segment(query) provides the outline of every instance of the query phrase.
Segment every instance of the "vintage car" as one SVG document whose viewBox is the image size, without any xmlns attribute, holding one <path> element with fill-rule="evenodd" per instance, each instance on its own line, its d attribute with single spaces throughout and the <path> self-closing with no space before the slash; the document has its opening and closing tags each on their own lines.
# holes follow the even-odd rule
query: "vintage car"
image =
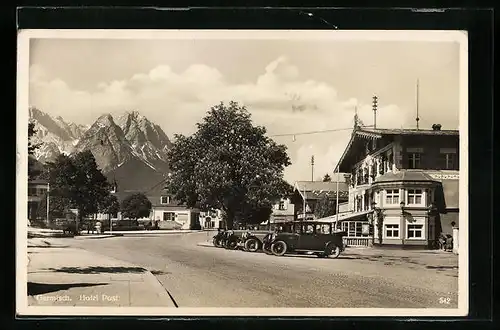
<svg viewBox="0 0 500 330">
<path fill-rule="evenodd" d="M 221 247 L 232 250 L 237 249 L 241 241 L 241 236 L 247 231 L 241 230 L 222 230 L 217 233 L 213 238 L 213 245 L 217 247 Z"/>
<path fill-rule="evenodd" d="M 251 252 L 256 252 L 262 249 L 263 244 L 263 240 L 269 232 L 268 230 L 256 230 L 252 231 L 247 231 L 242 234 L 239 244 L 239 246 L 243 248 L 244 251 Z"/>
<path fill-rule="evenodd" d="M 273 233 L 278 232 L 290 232 L 292 223 L 288 222 L 286 223 L 282 223 L 275 225 L 273 231 L 269 230 L 250 230 L 243 234 L 240 245 L 245 251 L 252 252 L 256 252 L 262 250 L 266 241 Z"/>
<path fill-rule="evenodd" d="M 220 229 L 217 234 L 213 236 L 213 240 L 212 241 L 214 246 L 219 248 L 223 247 L 223 243 L 225 236 L 226 231 L 222 229 Z"/>
<path fill-rule="evenodd" d="M 291 232 L 277 232 L 267 235 L 263 241 L 263 248 L 264 252 L 278 256 L 282 256 L 288 253 L 304 253 L 313 254 L 319 257 L 332 257 L 336 258 L 344 251 L 343 238 L 347 234 L 342 231 L 336 231 L 332 223 L 328 222 L 306 221 L 297 221 L 293 223 Z"/>
</svg>

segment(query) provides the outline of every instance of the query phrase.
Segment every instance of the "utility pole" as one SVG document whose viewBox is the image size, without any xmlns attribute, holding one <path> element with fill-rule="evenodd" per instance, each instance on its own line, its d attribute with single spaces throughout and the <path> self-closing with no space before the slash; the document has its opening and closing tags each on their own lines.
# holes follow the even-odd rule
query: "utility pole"
<svg viewBox="0 0 500 330">
<path fill-rule="evenodd" d="M 305 185 L 304 183 L 303 198 L 303 217 L 302 221 L 306 221 L 306 190 Z"/>
<path fill-rule="evenodd" d="M 313 183 L 314 179 L 314 156 L 315 155 L 311 156 L 311 180 Z"/>
<path fill-rule="evenodd" d="M 416 86 L 416 127 L 418 131 L 419 129 L 419 119 L 420 121 L 419 114 L 419 79 L 417 79 Z"/>
<path fill-rule="evenodd" d="M 376 125 L 378 102 L 378 98 L 375 94 L 375 96 L 373 96 L 373 100 L 372 107 L 374 114 L 374 128 L 375 130 L 377 126 Z"/>
<path fill-rule="evenodd" d="M 338 221 L 338 217 L 339 205 L 338 207 L 339 199 L 339 165 L 337 165 L 336 184 L 336 205 L 335 203 L 336 208 L 335 215 L 336 213 L 335 227 L 335 231 L 337 228 Z"/>
</svg>

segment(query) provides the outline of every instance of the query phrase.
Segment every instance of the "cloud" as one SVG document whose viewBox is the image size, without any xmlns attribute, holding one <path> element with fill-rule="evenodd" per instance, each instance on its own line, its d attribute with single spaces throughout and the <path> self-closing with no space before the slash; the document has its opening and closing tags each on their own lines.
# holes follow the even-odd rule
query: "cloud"
<svg viewBox="0 0 500 330">
<path fill-rule="evenodd" d="M 231 83 L 215 68 L 202 64 L 193 64 L 181 72 L 175 72 L 167 65 L 161 65 L 145 73 L 137 73 L 128 79 L 96 83 L 95 90 L 90 91 L 76 90 L 59 79 L 48 80 L 42 67 L 33 65 L 30 69 L 30 103 L 35 106 L 55 116 L 60 115 L 67 120 L 84 123 L 89 123 L 103 113 L 113 113 L 136 109 L 161 126 L 170 137 L 175 133 L 191 134 L 209 107 L 224 101 L 235 100 L 247 106 L 257 124 L 266 126 L 270 135 L 296 133 L 353 127 L 354 106 L 357 106 L 359 116 L 367 125 L 373 122 L 372 104 L 363 104 L 354 97 L 346 100 L 339 99 L 336 89 L 328 83 L 309 79 L 283 55 L 268 64 L 254 82 L 244 83 Z M 332 172 L 348 141 L 350 130 L 329 133 L 304 135 L 277 137 L 277 141 L 287 145 L 293 164 L 286 171 L 286 177 L 289 181 L 310 179 L 310 157 L 314 154 L 316 178 Z M 396 105 L 381 106 L 378 112 L 377 124 L 384 127 L 399 127 L 407 114 Z"/>
</svg>

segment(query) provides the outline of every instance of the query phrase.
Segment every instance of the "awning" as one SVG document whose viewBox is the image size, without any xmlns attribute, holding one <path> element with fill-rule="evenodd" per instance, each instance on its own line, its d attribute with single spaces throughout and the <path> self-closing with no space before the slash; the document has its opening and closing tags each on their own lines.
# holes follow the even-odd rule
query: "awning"
<svg viewBox="0 0 500 330">
<path fill-rule="evenodd" d="M 351 212 L 342 214 L 338 214 L 338 219 L 336 215 L 330 216 L 323 218 L 317 219 L 314 221 L 324 222 L 328 222 L 343 221 L 362 216 L 366 215 L 372 212 L 372 210 L 367 210 L 369 211 L 355 212 Z"/>
</svg>

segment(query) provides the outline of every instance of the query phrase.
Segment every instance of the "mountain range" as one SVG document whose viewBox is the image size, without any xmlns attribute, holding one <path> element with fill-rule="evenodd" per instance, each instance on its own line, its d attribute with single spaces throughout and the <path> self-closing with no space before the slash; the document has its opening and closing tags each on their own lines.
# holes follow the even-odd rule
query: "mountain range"
<svg viewBox="0 0 500 330">
<path fill-rule="evenodd" d="M 33 143 L 41 143 L 41 147 L 35 152 L 35 158 L 42 163 L 52 161 L 60 154 L 69 155 L 89 149 L 93 154 L 99 167 L 108 178 L 110 182 L 116 181 L 120 191 L 133 190 L 145 191 L 154 186 L 164 178 L 169 169 L 167 157 L 167 151 L 173 145 L 161 127 L 153 123 L 136 111 L 125 112 L 115 118 L 109 114 L 102 114 L 90 127 L 65 121 L 61 116 L 53 117 L 36 108 L 32 107 L 29 111 L 30 119 L 35 125 L 36 134 L 33 138 Z"/>
</svg>

